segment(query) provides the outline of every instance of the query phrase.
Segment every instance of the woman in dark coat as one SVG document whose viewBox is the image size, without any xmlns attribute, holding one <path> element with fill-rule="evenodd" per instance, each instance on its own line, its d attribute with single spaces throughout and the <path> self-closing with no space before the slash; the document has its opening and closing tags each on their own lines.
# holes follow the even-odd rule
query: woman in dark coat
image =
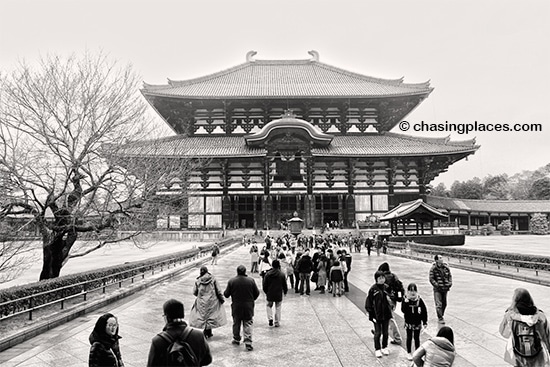
<svg viewBox="0 0 550 367">
<path fill-rule="evenodd" d="M 91 346 L 89 354 L 89 367 L 124 367 L 119 347 L 119 339 L 122 338 L 118 335 L 119 329 L 117 317 L 107 312 L 98 319 L 92 332 L 89 338 Z"/>
</svg>

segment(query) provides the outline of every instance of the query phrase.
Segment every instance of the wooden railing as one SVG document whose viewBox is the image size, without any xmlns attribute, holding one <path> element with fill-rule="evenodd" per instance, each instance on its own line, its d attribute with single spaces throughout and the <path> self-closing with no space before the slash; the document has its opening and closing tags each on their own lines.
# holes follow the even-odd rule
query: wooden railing
<svg viewBox="0 0 550 367">
<path fill-rule="evenodd" d="M 54 306 L 58 304 L 63 311 L 66 302 L 81 297 L 86 302 L 88 294 L 99 291 L 105 294 L 107 289 L 116 286 L 122 288 L 123 283 L 129 281 L 132 285 L 136 278 L 145 279 L 147 274 L 153 275 L 157 272 L 191 262 L 201 257 L 211 256 L 211 248 L 209 247 L 198 251 L 190 251 L 188 258 L 183 254 L 177 258 L 164 259 L 145 265 L 141 264 L 133 268 L 123 271 L 98 278 L 91 279 L 87 281 L 73 284 L 26 296 L 0 303 L 0 321 L 24 314 L 28 312 L 28 319 L 32 321 L 34 312 L 50 306 Z M 75 289 L 81 288 L 82 291 L 57 298 L 51 301 L 45 303 L 37 304 L 34 300 L 53 294 L 62 294 L 70 293 Z M 224 246 L 233 241 L 231 240 L 225 240 Z M 240 244 L 240 240 L 232 240 Z"/>
</svg>

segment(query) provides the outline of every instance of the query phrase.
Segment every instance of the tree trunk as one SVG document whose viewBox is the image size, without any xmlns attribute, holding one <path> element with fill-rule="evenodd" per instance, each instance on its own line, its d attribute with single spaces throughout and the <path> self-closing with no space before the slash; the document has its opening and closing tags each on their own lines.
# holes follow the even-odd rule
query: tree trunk
<svg viewBox="0 0 550 367">
<path fill-rule="evenodd" d="M 57 234 L 50 239 L 43 242 L 43 263 L 42 270 L 40 274 L 40 280 L 56 278 L 58 277 L 72 246 L 77 239 L 76 232 L 73 235 L 69 234 L 70 235 Z"/>
</svg>

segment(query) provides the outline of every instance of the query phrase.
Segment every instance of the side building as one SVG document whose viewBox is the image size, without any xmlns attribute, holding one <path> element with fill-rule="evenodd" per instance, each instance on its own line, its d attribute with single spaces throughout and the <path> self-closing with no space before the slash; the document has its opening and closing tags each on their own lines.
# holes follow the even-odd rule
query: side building
<svg viewBox="0 0 550 367">
<path fill-rule="evenodd" d="M 245 63 L 202 77 L 180 81 L 169 80 L 166 85 L 145 85 L 141 93 L 177 135 L 127 147 L 125 155 L 157 158 L 160 162 L 170 159 L 200 159 L 204 163 L 185 177 L 174 177 L 159 191 L 159 195 L 179 195 L 183 189 L 188 191 L 177 204 L 160 207 L 157 216 L 162 226 L 174 229 L 215 228 L 277 228 L 296 213 L 303 219 L 307 228 L 333 223 L 348 227 L 382 214 L 402 202 L 426 197 L 426 185 L 453 163 L 474 153 L 479 147 L 474 140 L 451 141 L 447 138 L 423 138 L 389 132 L 433 91 L 428 82 L 416 84 L 404 83 L 402 79 L 390 80 L 361 75 L 320 62 L 318 52 L 310 51 L 311 58 L 302 60 L 259 60 L 254 58 L 255 52 L 249 52 Z"/>
</svg>

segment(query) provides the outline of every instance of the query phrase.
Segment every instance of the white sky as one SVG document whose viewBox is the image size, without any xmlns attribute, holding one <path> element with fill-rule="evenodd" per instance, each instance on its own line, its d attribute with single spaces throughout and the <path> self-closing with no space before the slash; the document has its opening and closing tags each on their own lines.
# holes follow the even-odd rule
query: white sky
<svg viewBox="0 0 550 367">
<path fill-rule="evenodd" d="M 475 155 L 451 166 L 448 172 L 437 177 L 433 183 L 444 182 L 449 188 L 453 181 L 502 173 L 514 174 L 523 170 L 533 170 L 550 162 L 550 112 L 550 2 L 546 0 L 534 1 L 491 1 L 401 0 L 397 1 L 339 0 L 218 1 L 116 0 L 64 0 L 0 0 L 0 73 L 12 68 L 18 59 L 35 60 L 46 53 L 67 54 L 102 50 L 121 63 L 131 63 L 146 83 L 163 84 L 167 78 L 175 80 L 192 78 L 218 71 L 244 62 L 246 51 L 257 50 L 256 59 L 309 59 L 308 50 L 318 50 L 322 62 L 370 76 L 393 79 L 404 76 L 407 83 L 430 81 L 436 90 L 406 118 L 410 122 L 494 123 L 541 123 L 543 132 L 478 132 L 466 134 L 450 133 L 452 141 L 476 138 L 481 147 Z M 445 136 L 449 133 L 422 133 L 426 136 Z"/>
</svg>

